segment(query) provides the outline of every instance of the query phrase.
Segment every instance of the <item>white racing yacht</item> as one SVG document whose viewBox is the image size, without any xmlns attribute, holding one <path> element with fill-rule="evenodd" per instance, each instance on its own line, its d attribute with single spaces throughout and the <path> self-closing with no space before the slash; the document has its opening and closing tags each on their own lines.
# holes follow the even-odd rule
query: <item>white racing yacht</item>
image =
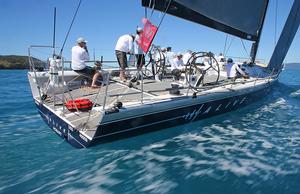
<svg viewBox="0 0 300 194">
<path fill-rule="evenodd" d="M 221 72 L 219 63 L 211 52 L 194 52 L 191 56 L 179 81 L 174 79 L 168 71 L 162 51 L 157 47 L 153 46 L 148 55 L 147 65 L 140 71 L 134 68 L 129 69 L 129 76 L 139 73 L 141 79 L 123 83 L 118 76 L 119 70 L 115 68 L 105 68 L 106 61 L 100 60 L 103 65 L 101 85 L 100 89 L 92 89 L 86 86 L 88 78 L 78 74 L 70 69 L 66 68 L 70 62 L 66 61 L 63 56 L 47 58 L 45 67 L 39 68 L 32 56 L 33 49 L 42 48 L 52 48 L 52 46 L 29 46 L 29 53 L 30 70 L 28 76 L 33 98 L 41 116 L 53 131 L 76 148 L 85 148 L 100 143 L 179 125 L 206 118 L 238 109 L 258 100 L 267 95 L 276 81 L 282 69 L 284 59 L 296 33 L 300 22 L 300 0 L 295 0 L 269 63 L 265 64 L 256 63 L 256 53 L 258 48 L 269 1 L 264 0 L 142 0 L 140 4 L 147 9 L 158 10 L 164 14 L 168 14 L 218 30 L 249 41 L 253 41 L 251 52 L 251 58 L 243 66 L 249 73 L 249 78 L 227 79 Z M 206 65 L 201 62 L 204 58 L 208 60 Z M 236 10 L 229 13 L 228 10 Z"/>
</svg>

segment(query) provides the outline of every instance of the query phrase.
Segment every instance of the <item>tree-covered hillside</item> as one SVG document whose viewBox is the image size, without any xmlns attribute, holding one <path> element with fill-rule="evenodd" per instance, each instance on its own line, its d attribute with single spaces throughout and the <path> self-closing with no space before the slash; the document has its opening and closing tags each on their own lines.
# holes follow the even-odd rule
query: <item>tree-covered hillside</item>
<svg viewBox="0 0 300 194">
<path fill-rule="evenodd" d="M 10 55 L 0 55 L 0 69 L 28 69 L 29 67 L 29 63 L 28 56 L 24 56 Z M 43 64 L 43 62 L 39 60 L 34 58 L 35 59 L 33 59 L 36 64 L 41 65 Z"/>
</svg>

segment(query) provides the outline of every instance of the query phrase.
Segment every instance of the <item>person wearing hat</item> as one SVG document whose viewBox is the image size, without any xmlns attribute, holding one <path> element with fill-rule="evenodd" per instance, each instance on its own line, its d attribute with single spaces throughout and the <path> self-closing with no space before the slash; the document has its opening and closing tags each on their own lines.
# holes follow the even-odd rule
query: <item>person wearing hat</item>
<svg viewBox="0 0 300 194">
<path fill-rule="evenodd" d="M 225 70 L 226 68 L 226 59 L 223 54 L 224 53 L 220 53 L 218 57 L 216 58 L 218 62 L 219 66 L 221 69 L 221 70 Z"/>
<path fill-rule="evenodd" d="M 126 81 L 125 70 L 127 67 L 127 54 L 131 54 L 131 56 L 134 52 L 133 47 L 133 42 L 135 38 L 135 35 L 126 34 L 119 37 L 119 38 L 115 47 L 115 52 L 118 62 L 120 69 L 120 77 L 121 81 Z"/>
<path fill-rule="evenodd" d="M 217 61 L 220 62 L 225 62 L 226 61 L 224 56 L 223 53 L 220 53 L 218 57 L 217 56 Z"/>
<path fill-rule="evenodd" d="M 187 64 L 192 56 L 193 52 L 192 51 L 188 49 L 185 53 L 182 58 L 184 65 L 188 65 Z"/>
<path fill-rule="evenodd" d="M 143 32 L 143 29 L 140 27 L 138 27 L 136 31 L 136 34 L 134 42 L 134 53 L 136 57 L 137 64 L 137 68 L 140 70 L 145 64 L 145 59 L 143 51 L 140 46 L 139 44 L 140 40 L 140 36 Z"/>
<path fill-rule="evenodd" d="M 176 59 L 176 54 L 173 52 L 171 47 L 166 47 L 165 49 L 165 53 L 164 51 L 165 55 L 166 65 L 169 66 L 171 65 L 174 59 Z"/>
<path fill-rule="evenodd" d="M 74 71 L 87 77 L 91 77 L 92 78 L 92 82 L 91 87 L 94 88 L 98 88 L 101 87 L 96 84 L 97 80 L 100 75 L 100 73 L 93 68 L 86 65 L 85 61 L 89 61 L 89 56 L 87 46 L 87 41 L 83 38 L 81 37 L 77 39 L 77 45 L 72 47 L 72 61 L 71 66 Z"/>
<path fill-rule="evenodd" d="M 180 77 L 182 72 L 183 72 L 184 68 L 184 64 L 182 58 L 182 53 L 178 52 L 180 53 L 177 53 L 175 58 L 171 61 L 171 74 L 174 75 L 175 80 L 179 80 Z"/>
<path fill-rule="evenodd" d="M 237 63 L 234 63 L 232 59 L 228 57 L 226 67 L 227 75 L 228 79 L 230 79 L 234 81 L 235 79 L 240 78 L 242 77 L 247 79 L 248 78 L 250 77 L 241 69 Z"/>
</svg>

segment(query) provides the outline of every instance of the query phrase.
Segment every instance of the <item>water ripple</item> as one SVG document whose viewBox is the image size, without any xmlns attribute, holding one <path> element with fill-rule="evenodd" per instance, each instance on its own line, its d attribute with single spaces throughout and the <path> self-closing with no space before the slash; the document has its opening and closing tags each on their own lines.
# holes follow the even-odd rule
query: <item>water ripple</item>
<svg viewBox="0 0 300 194">
<path fill-rule="evenodd" d="M 46 126 L 38 115 L 30 96 L 30 92 L 25 78 L 21 77 L 15 83 L 24 83 L 18 99 L 24 102 L 21 108 L 15 107 L 8 108 L 16 102 L 13 98 L 19 90 L 5 85 L 6 90 L 5 95 L 11 95 L 7 100 L 0 94 L 1 105 L 0 124 L 1 139 L 0 144 L 0 193 L 126 193 L 149 193 L 153 194 L 174 193 L 265 193 L 299 193 L 300 171 L 300 113 L 299 94 L 300 88 L 293 82 L 292 86 L 280 84 L 276 86 L 270 95 L 263 100 L 237 111 L 201 121 L 115 142 L 100 145 L 87 149 L 76 150 L 59 138 Z M 0 81 L 15 76 L 5 74 L 6 78 L 0 77 Z"/>
</svg>

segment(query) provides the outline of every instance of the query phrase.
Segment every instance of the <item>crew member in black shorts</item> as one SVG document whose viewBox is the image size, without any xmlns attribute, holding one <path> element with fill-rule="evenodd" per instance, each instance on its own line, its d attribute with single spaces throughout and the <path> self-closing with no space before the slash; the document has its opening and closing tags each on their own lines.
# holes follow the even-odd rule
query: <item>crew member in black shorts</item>
<svg viewBox="0 0 300 194">
<path fill-rule="evenodd" d="M 126 67 L 127 69 L 127 54 L 133 54 L 133 43 L 135 36 L 136 35 L 131 35 L 127 34 L 120 37 L 117 42 L 115 49 L 116 56 L 119 64 L 120 70 L 120 78 L 122 81 L 126 81 L 125 72 Z"/>
<path fill-rule="evenodd" d="M 87 77 L 91 77 L 92 81 L 91 87 L 93 88 L 97 88 L 101 87 L 97 85 L 96 82 L 100 75 L 100 73 L 93 68 L 88 66 L 86 66 L 85 62 L 89 60 L 89 56 L 87 46 L 86 47 L 87 42 L 86 40 L 82 38 L 78 38 L 77 41 L 77 45 L 72 48 L 72 68 L 74 71 Z"/>
</svg>

